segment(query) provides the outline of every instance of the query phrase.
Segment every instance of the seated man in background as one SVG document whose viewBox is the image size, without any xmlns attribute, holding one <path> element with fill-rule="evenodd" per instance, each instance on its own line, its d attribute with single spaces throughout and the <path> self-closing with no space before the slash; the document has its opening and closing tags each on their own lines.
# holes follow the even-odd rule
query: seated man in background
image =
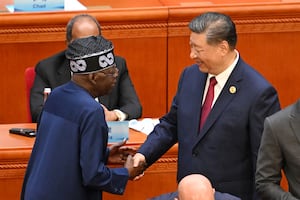
<svg viewBox="0 0 300 200">
<path fill-rule="evenodd" d="M 222 193 L 218 192 L 212 187 L 211 183 L 208 178 L 200 174 L 190 174 L 182 179 L 179 183 L 178 186 L 178 191 L 176 192 L 166 194 L 150 199 L 153 200 L 206 200 L 240 200 L 240 198 L 234 196 L 226 193 Z"/>
<path fill-rule="evenodd" d="M 115 58 L 117 67 L 119 71 L 119 75 L 115 86 L 110 93 L 97 99 L 102 105 L 105 111 L 105 116 L 107 121 L 120 121 L 140 118 L 142 114 L 142 107 L 129 75 L 125 59 L 117 56 Z M 36 66 L 35 70 L 36 74 L 33 86 L 31 90 L 30 99 L 30 108 L 33 122 L 38 122 L 39 118 L 44 102 L 43 92 L 45 87 L 53 89 L 67 82 L 71 79 L 71 72 L 69 68 L 69 61 L 65 58 L 65 50 L 39 62 Z M 93 35 L 94 36 L 101 35 L 101 28 L 96 18 L 87 14 L 80 14 L 72 18 L 68 23 L 66 29 L 66 41 L 68 44 L 75 39 Z"/>
<path fill-rule="evenodd" d="M 238 200 L 240 199 L 236 197 L 226 193 L 215 192 L 215 190 L 212 186 L 210 181 L 204 176 L 200 174 L 192 174 L 185 177 L 179 182 L 178 189 L 178 198 L 175 198 L 175 200 Z"/>
<path fill-rule="evenodd" d="M 262 200 L 300 200 L 300 98 L 297 102 L 276 113 L 271 116 L 266 118 L 264 125 L 264 129 L 258 155 L 256 177 L 256 189 Z M 282 177 L 282 169 L 284 172 L 288 182 L 289 192 L 284 190 L 280 185 Z"/>
<path fill-rule="evenodd" d="M 185 177 L 179 182 L 178 187 L 178 198 L 174 198 L 177 200 L 214 200 L 214 194 L 215 192 L 210 182 L 205 176 L 198 174 L 192 174 Z"/>
</svg>

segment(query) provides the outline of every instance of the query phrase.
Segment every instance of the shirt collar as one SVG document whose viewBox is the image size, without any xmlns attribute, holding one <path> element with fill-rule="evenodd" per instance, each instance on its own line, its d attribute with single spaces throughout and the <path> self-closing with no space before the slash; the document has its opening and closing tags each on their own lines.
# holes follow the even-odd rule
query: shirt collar
<svg viewBox="0 0 300 200">
<path fill-rule="evenodd" d="M 229 65 L 230 66 L 225 69 L 227 70 L 225 70 L 216 76 L 215 75 L 209 74 L 208 75 L 208 79 L 207 77 L 208 81 L 212 76 L 215 76 L 216 80 L 217 80 L 217 84 L 223 88 L 223 87 L 227 81 L 229 77 L 236 65 L 239 59 L 239 53 L 236 49 L 234 50 L 236 53 L 236 57 L 233 62 Z"/>
</svg>

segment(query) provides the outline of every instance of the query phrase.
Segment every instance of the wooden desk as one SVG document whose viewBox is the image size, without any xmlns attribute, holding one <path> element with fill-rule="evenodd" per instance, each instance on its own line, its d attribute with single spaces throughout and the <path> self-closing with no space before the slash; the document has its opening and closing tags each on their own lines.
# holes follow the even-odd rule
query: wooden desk
<svg viewBox="0 0 300 200">
<path fill-rule="evenodd" d="M 9 134 L 9 129 L 13 127 L 28 128 L 35 128 L 37 124 L 26 123 L 28 124 L 8 124 L 0 125 L 0 198 L 10 200 L 19 200 L 24 175 L 28 160 L 30 156 L 33 144 L 34 144 L 35 138 L 30 138 L 13 134 Z M 129 181 L 123 196 L 115 195 L 104 193 L 104 199 L 109 200 L 120 199 L 141 200 L 167 192 L 172 191 L 176 189 L 176 180 L 177 146 L 174 146 L 169 152 L 145 172 L 145 176 L 139 181 Z M 144 134 L 130 129 L 130 137 L 127 144 L 138 148 L 142 144 L 146 138 Z"/>
</svg>

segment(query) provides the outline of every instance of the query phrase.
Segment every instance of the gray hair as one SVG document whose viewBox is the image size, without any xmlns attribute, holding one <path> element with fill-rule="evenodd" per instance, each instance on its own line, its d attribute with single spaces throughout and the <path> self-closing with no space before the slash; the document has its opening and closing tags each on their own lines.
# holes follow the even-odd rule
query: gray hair
<svg viewBox="0 0 300 200">
<path fill-rule="evenodd" d="M 192 32 L 199 33 L 206 33 L 206 39 L 207 43 L 213 45 L 213 44 L 217 44 L 225 40 L 226 41 L 228 42 L 230 49 L 234 49 L 236 45 L 237 41 L 237 37 L 235 25 L 234 23 L 229 16 L 220 13 L 214 12 L 208 12 L 194 18 L 189 24 L 189 28 Z"/>
</svg>

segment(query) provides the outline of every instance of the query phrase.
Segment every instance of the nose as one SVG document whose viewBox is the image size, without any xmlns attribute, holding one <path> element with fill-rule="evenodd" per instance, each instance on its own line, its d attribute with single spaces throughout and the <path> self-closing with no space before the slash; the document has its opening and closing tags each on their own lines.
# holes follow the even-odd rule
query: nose
<svg viewBox="0 0 300 200">
<path fill-rule="evenodd" d="M 113 76 L 115 78 L 117 78 L 119 74 L 119 72 L 118 68 L 115 68 L 115 72 Z"/>
<path fill-rule="evenodd" d="M 190 53 L 190 57 L 191 59 L 195 59 L 197 57 L 195 53 L 194 53 L 192 49 L 191 49 Z"/>
</svg>

